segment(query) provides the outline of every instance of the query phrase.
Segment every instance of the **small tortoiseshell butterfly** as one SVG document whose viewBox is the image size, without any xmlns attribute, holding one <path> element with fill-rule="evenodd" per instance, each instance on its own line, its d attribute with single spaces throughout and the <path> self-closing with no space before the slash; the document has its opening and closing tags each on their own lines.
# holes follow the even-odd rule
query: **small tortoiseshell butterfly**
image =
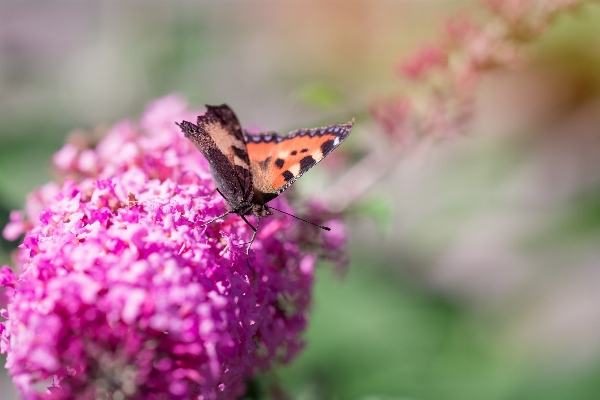
<svg viewBox="0 0 600 400">
<path fill-rule="evenodd" d="M 233 111 L 224 104 L 219 106 L 207 106 L 206 114 L 198 116 L 197 125 L 184 120 L 178 125 L 186 137 L 190 139 L 208 161 L 217 191 L 223 196 L 229 209 L 226 213 L 206 223 L 205 225 L 232 213 L 238 214 L 255 232 L 250 243 L 254 240 L 257 230 L 246 220 L 245 215 L 254 215 L 258 220 L 272 214 L 266 203 L 278 196 L 307 171 L 320 161 L 347 138 L 354 124 L 354 119 L 346 124 L 336 124 L 328 127 L 296 130 L 285 136 L 272 132 L 253 134 L 243 131 L 239 122 Z M 328 228 L 316 225 L 324 229 Z"/>
</svg>

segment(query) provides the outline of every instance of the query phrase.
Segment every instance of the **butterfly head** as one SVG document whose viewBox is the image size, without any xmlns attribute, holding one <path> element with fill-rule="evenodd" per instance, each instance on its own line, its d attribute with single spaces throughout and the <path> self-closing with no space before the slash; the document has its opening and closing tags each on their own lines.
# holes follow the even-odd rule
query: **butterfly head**
<svg viewBox="0 0 600 400">
<path fill-rule="evenodd" d="M 273 214 L 272 213 L 266 204 L 260 204 L 249 202 L 244 202 L 236 207 L 231 209 L 231 213 L 234 213 L 242 216 L 247 215 L 251 215 L 257 218 L 263 218 Z"/>
<path fill-rule="evenodd" d="M 260 218 L 266 217 L 270 215 L 272 215 L 272 213 L 266 205 L 254 204 L 252 208 L 252 213 L 255 217 Z"/>
</svg>

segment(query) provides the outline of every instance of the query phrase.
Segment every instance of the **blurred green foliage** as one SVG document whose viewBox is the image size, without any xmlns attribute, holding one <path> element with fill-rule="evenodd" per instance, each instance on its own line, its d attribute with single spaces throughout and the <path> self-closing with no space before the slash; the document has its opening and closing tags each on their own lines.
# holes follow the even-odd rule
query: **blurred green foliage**
<svg viewBox="0 0 600 400">
<path fill-rule="evenodd" d="M 568 247 L 587 246 L 595 244 L 600 238 L 600 190 L 595 190 L 588 193 L 584 193 L 571 200 L 564 211 L 560 213 L 551 221 L 548 224 L 543 231 L 537 233 L 527 244 L 527 245 L 539 250 L 548 246 L 559 246 Z"/>
<path fill-rule="evenodd" d="M 457 303 L 452 303 L 439 294 L 411 286 L 400 276 L 392 276 L 381 271 L 386 269 L 379 255 L 361 249 L 353 254 L 354 261 L 345 278 L 341 279 L 325 267 L 318 270 L 315 291 L 315 303 L 307 336 L 307 347 L 297 360 L 281 371 L 280 376 L 283 386 L 289 390 L 293 398 L 308 400 L 326 399 L 503 400 L 538 400 L 596 399 L 600 388 L 598 377 L 600 364 L 581 371 L 563 374 L 507 352 L 496 322 L 470 313 Z"/>
<path fill-rule="evenodd" d="M 343 95 L 340 90 L 331 85 L 324 82 L 309 82 L 299 89 L 298 97 L 300 102 L 320 109 L 327 109 L 342 105 L 346 100 L 346 96 Z"/>
<path fill-rule="evenodd" d="M 379 233 L 383 237 L 385 237 L 391 233 L 393 221 L 394 205 L 389 197 L 380 196 L 372 196 L 367 198 L 355 205 L 349 210 L 349 214 L 353 214 L 369 218 L 374 221 Z"/>
</svg>

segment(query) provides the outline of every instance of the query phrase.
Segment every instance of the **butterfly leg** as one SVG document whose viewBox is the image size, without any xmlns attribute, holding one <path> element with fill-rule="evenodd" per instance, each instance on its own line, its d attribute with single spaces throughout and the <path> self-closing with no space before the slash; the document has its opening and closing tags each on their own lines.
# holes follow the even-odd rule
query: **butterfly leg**
<svg viewBox="0 0 600 400">
<path fill-rule="evenodd" d="M 212 197 L 217 190 L 217 189 L 214 190 L 210 192 L 210 193 L 206 195 L 200 196 L 202 198 L 208 198 Z"/>
<path fill-rule="evenodd" d="M 218 188 L 215 188 L 215 191 L 219 193 L 223 199 L 227 200 L 225 197 Z"/>
<path fill-rule="evenodd" d="M 257 225 L 256 229 L 245 217 L 246 216 L 241 216 L 242 219 L 252 228 L 253 232 L 252 238 L 251 238 L 250 242 L 244 243 L 242 244 L 248 244 L 248 246 L 246 250 L 246 255 L 250 254 L 249 253 L 249 251 L 256 237 L 258 230 L 258 228 L 260 223 L 260 219 L 257 219 Z"/>
<path fill-rule="evenodd" d="M 225 216 L 231 213 L 232 213 L 232 211 L 228 211 L 223 214 L 199 226 L 202 227 L 208 225 L 213 222 L 224 217 Z"/>
<path fill-rule="evenodd" d="M 233 213 L 236 211 L 229 211 L 201 225 L 201 227 L 209 224 L 231 213 Z M 219 193 L 226 201 L 227 199 L 223 195 L 218 188 L 214 188 L 216 189 L 208 195 L 202 197 L 208 197 L 212 196 L 215 192 L 215 191 Z"/>
<path fill-rule="evenodd" d="M 199 196 L 202 198 L 210 198 L 215 194 L 213 193 L 218 192 L 226 201 L 226 199 L 223 195 L 218 188 L 216 188 L 208 194 L 207 195 Z"/>
</svg>

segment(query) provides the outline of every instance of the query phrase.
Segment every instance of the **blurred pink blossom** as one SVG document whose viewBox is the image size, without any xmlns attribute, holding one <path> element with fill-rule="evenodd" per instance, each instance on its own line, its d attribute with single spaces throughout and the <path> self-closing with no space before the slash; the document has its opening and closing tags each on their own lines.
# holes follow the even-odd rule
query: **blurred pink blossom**
<svg viewBox="0 0 600 400">
<path fill-rule="evenodd" d="M 8 239 L 26 234 L 18 253 L 17 273 L 5 266 L 0 269 L 0 284 L 6 288 L 9 305 L 1 311 L 0 352 L 7 354 L 7 367 L 24 399 L 92 399 L 116 396 L 134 399 L 231 399 L 243 395 L 246 380 L 275 364 L 290 361 L 304 346 L 300 336 L 306 327 L 316 253 L 342 256 L 346 238 L 344 228 L 337 220 L 328 221 L 333 230 L 327 233 L 284 215 L 271 216 L 262 223 L 248 263 L 245 250 L 252 231 L 237 215 L 202 227 L 203 222 L 223 213 L 225 205 L 221 197 L 212 195 L 212 179 L 205 160 L 175 125 L 175 121 L 196 117 L 177 96 L 169 96 L 151 103 L 139 123 L 127 120 L 116 124 L 94 149 L 83 149 L 67 144 L 54 157 L 55 166 L 64 174 L 80 179 L 48 184 L 29 196 L 24 214 L 14 212 L 4 234 Z M 282 197 L 274 205 L 289 212 L 293 212 Z"/>
<path fill-rule="evenodd" d="M 5 226 L 2 233 L 3 236 L 6 240 L 13 241 L 17 240 L 21 234 L 26 230 L 26 224 L 23 217 L 23 213 L 19 211 L 11 211 L 9 218 L 9 222 Z"/>
<path fill-rule="evenodd" d="M 404 146 L 424 137 L 438 138 L 452 136 L 466 129 L 471 116 L 476 88 L 481 75 L 492 68 L 514 69 L 526 62 L 529 56 L 529 44 L 546 32 L 557 15 L 574 9 L 591 0 L 481 0 L 489 12 L 488 19 L 481 23 L 469 15 L 463 14 L 447 21 L 442 28 L 437 43 L 428 44 L 406 60 L 401 60 L 398 66 L 401 76 L 417 86 L 418 90 L 400 95 L 395 98 L 374 101 L 369 109 L 373 118 L 380 126 L 383 132 Z"/>
<path fill-rule="evenodd" d="M 409 60 L 400 64 L 399 69 L 402 75 L 410 79 L 418 79 L 437 67 L 442 68 L 447 64 L 447 54 L 442 48 L 433 45 L 425 46 L 425 47 Z"/>
<path fill-rule="evenodd" d="M 369 110 L 372 116 L 380 125 L 384 133 L 391 135 L 395 135 L 398 139 L 402 139 L 401 129 L 405 127 L 407 123 L 407 119 L 411 116 L 412 109 L 412 105 L 409 99 L 399 96 L 386 99 L 382 99 L 372 103 L 370 106 Z"/>
</svg>

